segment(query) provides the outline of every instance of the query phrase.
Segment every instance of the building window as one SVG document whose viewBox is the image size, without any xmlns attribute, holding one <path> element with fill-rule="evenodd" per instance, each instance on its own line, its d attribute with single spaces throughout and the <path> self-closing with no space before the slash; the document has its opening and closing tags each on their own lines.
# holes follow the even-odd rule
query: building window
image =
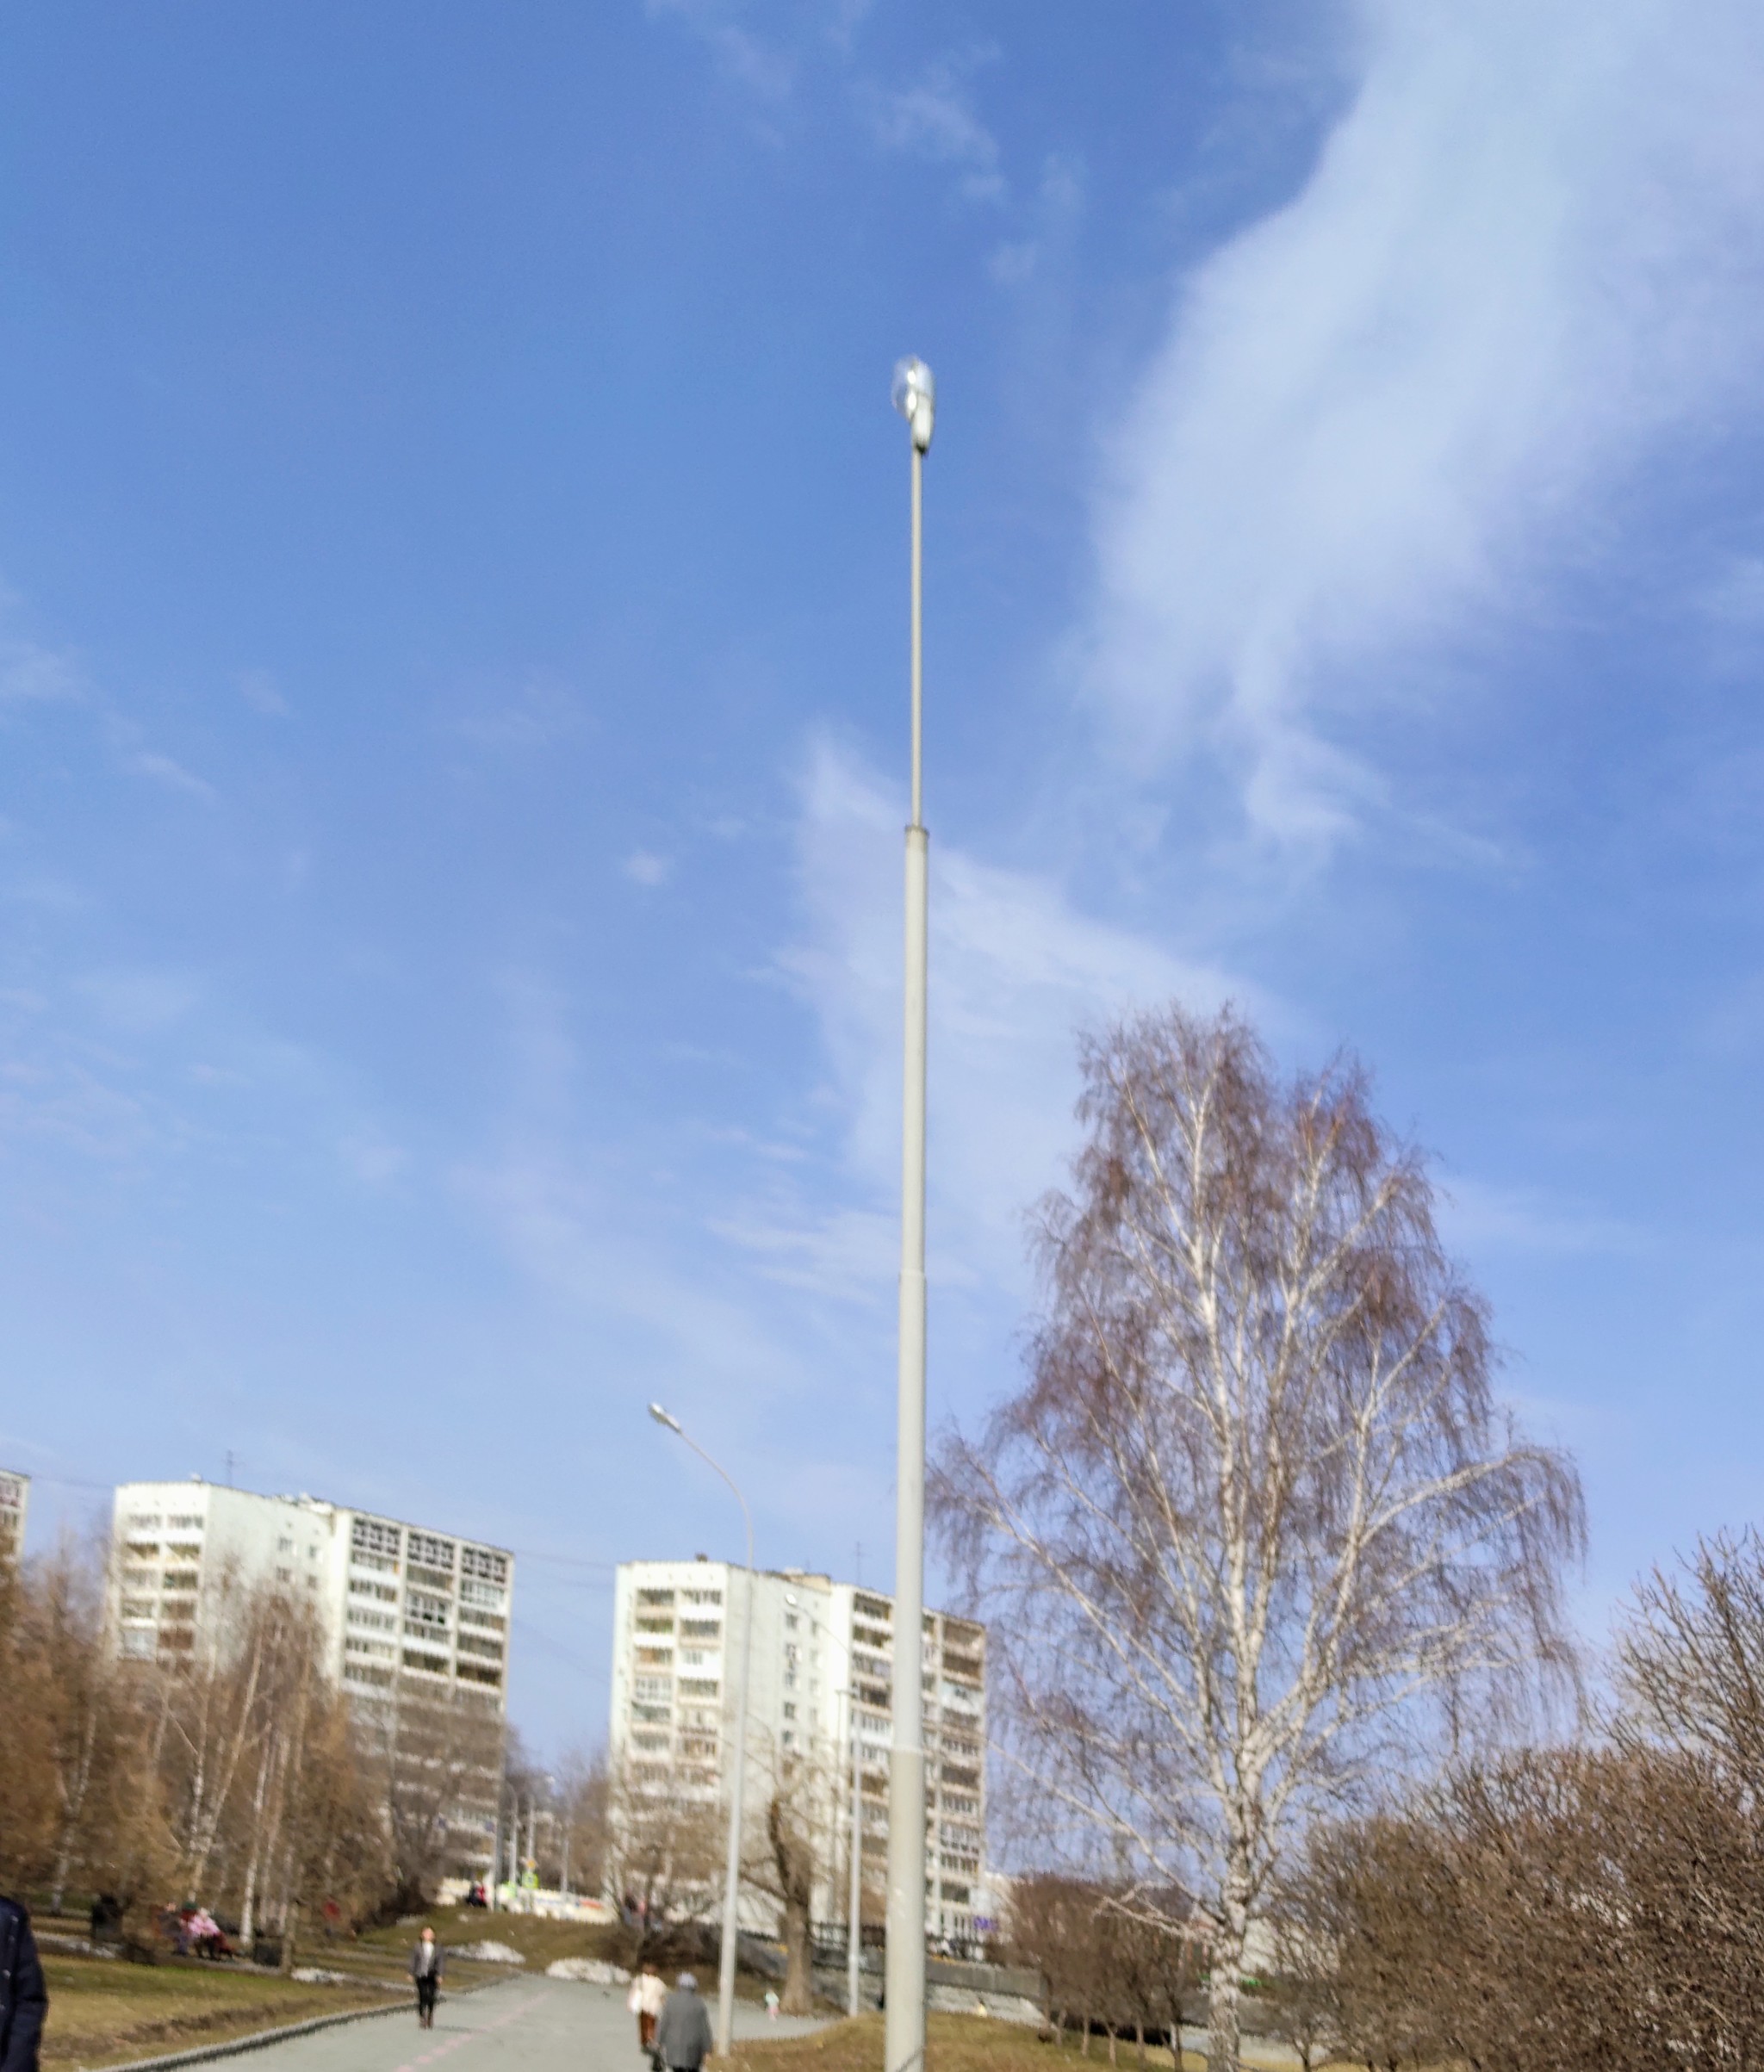
<svg viewBox="0 0 1764 2072">
<path fill-rule="evenodd" d="M 356 1517 L 351 1525 L 351 1554 L 388 1557 L 395 1561 L 401 1550 L 401 1530 L 397 1525 L 372 1518 Z"/>
<path fill-rule="evenodd" d="M 407 1554 L 408 1559 L 431 1567 L 450 1572 L 454 1565 L 456 1545 L 454 1542 L 421 1532 L 411 1531 L 407 1537 Z"/>
<path fill-rule="evenodd" d="M 787 1719 L 793 1720 L 797 1717 L 797 1707 L 794 1703 L 786 1702 L 782 1708 L 783 1716 Z"/>
<path fill-rule="evenodd" d="M 670 1589 L 643 1588 L 637 1591 L 637 1602 L 640 1606 L 655 1607 L 672 1607 L 675 1601 L 675 1593 Z"/>
</svg>

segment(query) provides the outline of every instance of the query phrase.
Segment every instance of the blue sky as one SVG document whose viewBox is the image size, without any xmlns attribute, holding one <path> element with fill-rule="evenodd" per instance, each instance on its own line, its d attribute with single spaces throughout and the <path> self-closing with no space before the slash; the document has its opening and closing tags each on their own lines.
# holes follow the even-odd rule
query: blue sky
<svg viewBox="0 0 1764 2072">
<path fill-rule="evenodd" d="M 53 3 L 7 9 L 0 50 L 0 1460 L 38 1474 L 37 1545 L 124 1476 L 225 1473 L 488 1535 L 525 1552 L 514 1715 L 550 1750 L 602 1732 L 609 1563 L 739 1544 L 727 1497 L 642 1413 L 662 1396 L 748 1489 L 765 1561 L 890 1571 L 906 460 L 888 369 L 917 351 L 941 384 L 928 486 L 928 817 L 933 831 L 932 1415 L 972 1417 L 1010 1381 L 1031 1303 L 1022 1218 L 1071 1147 L 1074 1031 L 1134 1003 L 1244 1002 L 1294 1065 L 1358 1047 L 1389 1115 L 1437 1154 L 1453 1244 L 1494 1298 L 1513 1397 L 1582 1462 L 1594 1530 L 1581 1603 L 1594 1635 L 1633 1573 L 1706 1528 L 1750 1519 L 1764 1439 L 1754 1296 L 1764 1275 L 1764 722 L 1755 690 L 1764 646 L 1764 29 L 1741 0 L 1387 0 L 1066 8 L 840 0 L 261 6 Z"/>
</svg>

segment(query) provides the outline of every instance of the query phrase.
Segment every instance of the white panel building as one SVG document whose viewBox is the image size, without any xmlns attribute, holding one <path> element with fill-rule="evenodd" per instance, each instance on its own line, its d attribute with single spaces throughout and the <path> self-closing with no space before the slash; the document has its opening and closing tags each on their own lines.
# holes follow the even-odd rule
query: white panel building
<svg viewBox="0 0 1764 2072">
<path fill-rule="evenodd" d="M 891 1597 L 820 1575 L 786 1570 L 756 1573 L 748 1716 L 748 1819 L 758 1827 L 776 1759 L 793 1755 L 811 1760 L 824 1796 L 825 1857 L 812 1905 L 817 1921 L 844 1922 L 848 1909 L 851 1746 L 855 1730 L 862 1784 L 863 1851 L 871 1887 L 879 1889 L 885 1868 L 887 1768 L 892 1721 L 893 1606 Z M 609 1751 L 613 1771 L 631 1790 L 679 1801 L 726 1802 L 743 1629 L 746 1574 L 738 1566 L 700 1560 L 622 1563 L 616 1576 Z M 960 1946 L 975 1940 L 984 1854 L 984 1628 L 946 1614 L 929 1613 L 923 1629 L 928 1818 L 928 1930 L 933 1937 Z"/>
<path fill-rule="evenodd" d="M 320 1618 L 331 1675 L 348 1693 L 365 1698 L 390 1692 L 397 1676 L 413 1675 L 436 1690 L 460 1684 L 505 1712 L 509 1615 L 515 1563 L 510 1552 L 302 1496 L 270 1497 L 195 1480 L 120 1485 L 114 1498 L 112 1611 L 118 1647 L 126 1658 L 163 1659 L 190 1654 L 214 1629 L 230 1586 L 275 1585 L 309 1599 Z"/>
<path fill-rule="evenodd" d="M 15 1563 L 22 1558 L 23 1553 L 30 1482 L 29 1476 L 20 1472 L 0 1469 L 0 1562 Z"/>
</svg>

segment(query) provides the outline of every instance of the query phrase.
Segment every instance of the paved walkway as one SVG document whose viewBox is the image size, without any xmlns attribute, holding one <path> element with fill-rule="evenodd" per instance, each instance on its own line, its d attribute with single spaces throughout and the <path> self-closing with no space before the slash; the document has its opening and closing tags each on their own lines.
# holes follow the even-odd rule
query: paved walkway
<svg viewBox="0 0 1764 2072">
<path fill-rule="evenodd" d="M 648 2072 L 648 2062 L 637 2050 L 635 2020 L 624 2007 L 623 1990 L 539 1977 L 524 1978 L 457 1999 L 443 1998 L 432 2031 L 419 2028 L 414 2012 L 345 2024 L 222 2061 L 245 2072 L 425 2072 L 432 2065 L 457 2072 Z M 804 2033 L 822 2025 L 814 2019 L 767 2021 L 764 2010 L 736 2002 L 736 2036 Z"/>
</svg>

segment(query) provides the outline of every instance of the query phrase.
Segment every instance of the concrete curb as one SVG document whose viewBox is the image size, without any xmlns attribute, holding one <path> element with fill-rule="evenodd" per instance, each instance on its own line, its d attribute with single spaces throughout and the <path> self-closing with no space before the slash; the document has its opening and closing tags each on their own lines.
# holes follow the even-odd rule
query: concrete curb
<svg viewBox="0 0 1764 2072">
<path fill-rule="evenodd" d="M 369 2019 L 377 2019 L 398 2013 L 409 2014 L 415 2002 L 403 1998 L 388 2006 L 347 2010 L 208 2044 L 100 2069 L 102 2072 L 170 2072 L 174 2068 L 215 2061 L 332 2027 Z M 500 1978 L 483 1981 L 447 1996 L 457 2000 L 512 1982 Z M 77 2072 L 88 2072 L 83 2065 Z"/>
</svg>

